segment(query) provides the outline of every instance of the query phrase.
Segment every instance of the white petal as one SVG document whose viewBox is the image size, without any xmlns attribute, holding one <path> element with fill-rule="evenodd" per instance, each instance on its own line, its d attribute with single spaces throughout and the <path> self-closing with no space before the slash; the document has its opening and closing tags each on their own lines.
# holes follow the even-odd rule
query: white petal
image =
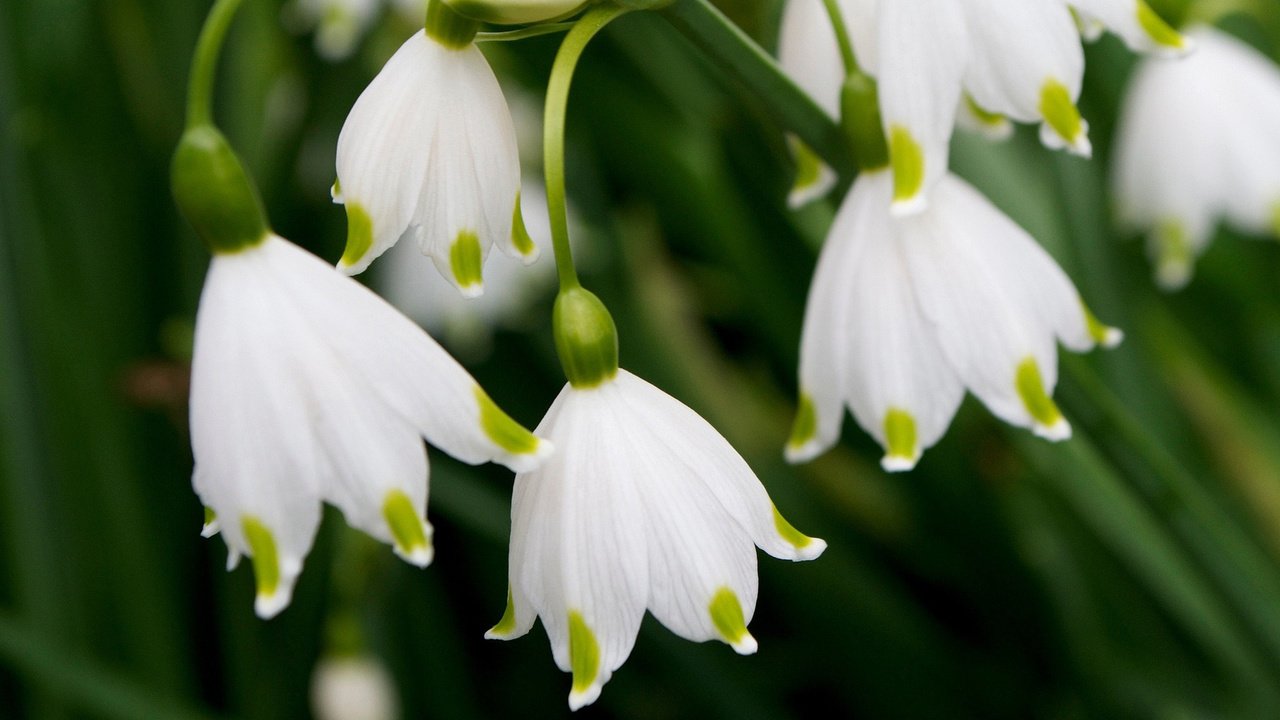
<svg viewBox="0 0 1280 720">
<path fill-rule="evenodd" d="M 946 170 L 948 163 L 948 146 L 961 93 L 962 72 L 969 59 L 967 47 L 969 42 L 959 4 L 928 2 L 924 0 L 893 0 L 879 4 L 879 89 L 885 131 L 890 145 L 891 162 L 895 175 L 894 209 L 899 214 L 918 212 L 925 207 L 930 190 Z"/>
<path fill-rule="evenodd" d="M 781 23 L 778 45 L 779 64 L 786 74 L 802 89 L 835 121 L 840 118 L 840 95 L 845 73 L 835 34 L 822 0 L 788 0 L 785 6 Z"/>
<path fill-rule="evenodd" d="M 917 298 L 926 317 L 936 324 L 939 342 L 950 363 L 965 385 L 997 415 L 1009 423 L 1031 428 L 1044 437 L 1061 440 L 1070 434 L 1070 427 L 1050 399 L 1058 376 L 1054 326 L 1043 316 L 1054 314 L 1025 297 L 1027 282 L 1009 275 L 1011 271 L 1033 273 L 1044 271 L 1041 263 L 1012 267 L 1018 260 L 997 256 L 1015 242 L 1035 242 L 977 192 L 952 175 L 940 183 L 935 194 L 935 210 L 924 216 L 904 220 L 900 230 Z M 1034 280 L 1047 283 L 1053 279 L 1037 273 Z M 1019 253 L 1023 259 L 1036 257 L 1031 253 Z"/>
<path fill-rule="evenodd" d="M 1067 147 L 1077 154 L 1088 156 L 1091 152 L 1085 124 L 1074 106 L 1079 96 L 1084 69 L 1084 58 L 1075 22 L 1061 0 L 969 0 L 964 4 L 973 53 L 964 81 L 966 89 L 981 107 L 1023 122 L 1043 121 L 1042 138 L 1052 147 Z"/>
<path fill-rule="evenodd" d="M 1066 0 L 1069 4 L 1077 9 L 1083 15 L 1105 26 L 1120 36 L 1131 49 L 1141 52 L 1149 52 L 1175 57 L 1183 55 L 1194 49 L 1194 42 L 1173 30 L 1142 0 Z"/>
<path fill-rule="evenodd" d="M 866 209 L 869 217 L 856 232 L 828 240 L 859 245 L 858 261 L 843 278 L 849 288 L 844 355 L 845 396 L 856 419 L 887 451 L 881 465 L 892 472 L 912 469 L 923 450 L 934 445 L 946 431 L 964 395 L 964 387 L 947 362 L 936 337 L 936 329 L 924 318 L 913 292 L 913 280 L 903 255 L 907 241 L 899 238 L 898 226 L 903 223 L 914 224 L 914 219 L 898 220 L 889 217 L 881 204 Z M 867 193 L 881 198 L 890 192 L 888 179 L 880 173 L 867 179 Z"/>
<path fill-rule="evenodd" d="M 272 261 L 299 308 L 314 325 L 313 331 L 323 338 L 330 351 L 343 362 L 349 374 L 347 381 L 374 395 L 418 430 L 429 442 L 458 459 L 473 464 L 495 460 L 517 471 L 533 468 L 550 452 L 550 445 L 529 435 L 498 410 L 466 371 L 429 336 L 368 289 L 337 274 L 312 255 L 284 241 L 269 243 Z"/>
</svg>

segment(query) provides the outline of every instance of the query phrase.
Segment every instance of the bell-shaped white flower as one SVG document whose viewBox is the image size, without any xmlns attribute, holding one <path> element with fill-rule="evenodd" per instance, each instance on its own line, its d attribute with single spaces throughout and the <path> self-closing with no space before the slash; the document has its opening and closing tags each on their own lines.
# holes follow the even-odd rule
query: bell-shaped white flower
<svg viewBox="0 0 1280 720">
<path fill-rule="evenodd" d="M 757 600 L 756 546 L 779 559 L 805 560 L 817 557 L 827 547 L 823 541 L 803 535 L 782 518 L 749 466 L 717 431 L 685 405 L 623 369 L 591 388 L 566 385 L 535 432 L 554 441 L 558 451 L 542 468 L 516 475 L 514 494 L 508 604 L 503 618 L 485 637 L 509 639 L 525 635 L 539 616 L 549 637 L 557 666 L 573 675 L 569 704 L 574 710 L 595 700 L 612 674 L 629 656 L 646 609 L 673 632 L 692 641 L 721 640 L 743 655 L 755 652 L 757 644 L 747 630 Z"/>
<path fill-rule="evenodd" d="M 403 236 L 411 234 L 423 253 L 431 257 L 439 271 L 468 297 L 482 294 L 482 266 L 494 243 L 509 255 L 533 262 L 538 250 L 515 230 L 519 209 L 520 171 L 515 130 L 503 93 L 488 63 L 473 42 L 458 44 L 437 40 L 423 30 L 407 40 L 358 98 L 338 139 L 335 201 L 344 203 L 348 219 L 348 243 L 338 268 L 350 274 L 359 273 Z"/>
<path fill-rule="evenodd" d="M 320 518 L 322 500 L 339 507 L 350 524 L 389 544 L 407 561 L 424 567 L 432 558 L 431 527 L 425 519 L 428 471 L 423 438 L 466 463 L 498 461 L 520 472 L 536 467 L 551 448 L 506 416 L 458 363 L 415 325 L 366 288 L 287 241 L 272 235 L 239 250 L 214 254 L 198 310 L 192 373 L 190 420 L 195 469 L 192 483 L 210 513 L 206 534 L 220 530 L 229 548 L 229 566 L 234 566 L 242 554 L 252 557 L 258 585 L 257 614 L 269 618 L 286 606 Z"/>
<path fill-rule="evenodd" d="M 1190 280 L 1194 261 L 1211 240 L 1220 217 L 1251 234 L 1280 236 L 1280 68 L 1267 57 L 1226 33 L 1205 26 L 1189 31 L 1199 47 L 1195 54 L 1175 63 L 1144 62 L 1136 71 L 1122 109 L 1117 133 L 1114 183 L 1120 220 L 1133 231 L 1148 231 L 1148 250 L 1156 264 L 1156 279 L 1165 289 L 1178 289 Z"/>
<path fill-rule="evenodd" d="M 1047 146 L 1088 156 L 1091 152 L 1087 123 L 1076 108 L 1085 67 L 1076 17 L 1083 13 L 1091 30 L 1105 23 L 1139 49 L 1158 48 L 1169 54 L 1184 52 L 1190 46 L 1141 0 L 960 0 L 944 3 L 927 0 L 897 0 L 879 3 L 846 1 L 842 6 L 863 69 L 878 80 L 884 129 L 889 142 L 895 184 L 891 202 L 899 215 L 922 211 L 930 191 L 947 173 L 949 141 L 958 118 L 996 137 L 1008 135 L 1007 120 L 1041 124 L 1041 139 Z M 787 12 L 803 30 L 789 31 L 782 44 L 784 66 L 825 108 L 838 98 L 842 76 L 832 28 L 818 28 L 822 0 L 790 0 Z"/>
<path fill-rule="evenodd" d="M 962 180 L 950 174 L 940 179 L 928 211 L 908 217 L 893 216 L 887 207 L 895 182 L 886 170 L 861 173 L 841 207 L 824 246 L 809 295 L 803 330 L 800 364 L 801 407 L 785 454 L 793 463 L 817 457 L 838 440 L 846 404 L 859 424 L 886 449 L 882 464 L 890 472 L 912 469 L 923 451 L 941 439 L 968 388 L 999 418 L 1054 441 L 1069 437 L 1071 428 L 1051 398 L 1057 377 L 1057 341 L 1078 352 L 1119 343 L 1122 333 L 1096 321 L 1063 271 L 1031 237 Z"/>
</svg>

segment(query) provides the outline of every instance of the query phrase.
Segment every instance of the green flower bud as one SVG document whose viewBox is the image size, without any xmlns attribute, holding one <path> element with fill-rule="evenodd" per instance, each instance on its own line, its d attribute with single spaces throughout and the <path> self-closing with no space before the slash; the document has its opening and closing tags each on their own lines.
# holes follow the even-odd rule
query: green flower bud
<svg viewBox="0 0 1280 720">
<path fill-rule="evenodd" d="M 479 21 L 486 19 L 461 12 L 461 8 L 443 0 L 430 0 L 427 6 L 425 32 L 428 37 L 444 46 L 455 49 L 465 48 L 472 43 L 479 29 Z"/>
<path fill-rule="evenodd" d="M 256 187 L 237 156 L 220 132 L 211 125 L 200 125 L 187 130 L 179 142 L 172 164 L 172 190 L 179 209 L 213 253 L 233 253 L 258 244 L 268 235 L 269 229 L 264 209 Z"/>
<path fill-rule="evenodd" d="M 610 313 L 596 295 L 580 287 L 576 287 L 561 292 L 558 296 L 553 311 L 553 333 L 558 354 L 566 376 L 573 387 L 582 389 L 596 387 L 613 378 L 618 371 L 618 343 L 615 325 Z"/>
<path fill-rule="evenodd" d="M 588 4 L 591 0 L 442 0 L 450 7 L 459 14 L 475 20 L 497 24 L 527 24 L 554 21 L 574 15 Z"/>
<path fill-rule="evenodd" d="M 848 76 L 842 88 L 841 99 L 841 119 L 842 125 L 852 145 L 852 149 L 857 166 L 862 171 L 881 169 L 889 165 L 889 152 L 885 139 L 878 99 L 877 82 L 864 72 L 858 71 Z"/>
</svg>

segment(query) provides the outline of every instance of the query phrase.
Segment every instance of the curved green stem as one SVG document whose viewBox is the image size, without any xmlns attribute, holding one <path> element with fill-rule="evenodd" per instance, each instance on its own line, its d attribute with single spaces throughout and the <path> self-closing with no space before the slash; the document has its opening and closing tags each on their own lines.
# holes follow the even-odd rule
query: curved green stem
<svg viewBox="0 0 1280 720">
<path fill-rule="evenodd" d="M 603 4 L 592 9 L 576 22 L 562 43 L 554 62 L 547 90 L 544 129 L 544 160 L 547 198 L 554 253 L 561 291 L 580 286 L 575 269 L 568 237 L 564 163 L 564 141 L 568 96 L 573 75 L 578 61 L 590 40 L 611 21 L 628 12 L 629 8 Z"/>
<path fill-rule="evenodd" d="M 826 11 L 830 19 L 840 51 L 846 75 L 853 75 L 861 72 L 856 56 L 850 35 L 839 4 L 839 0 L 823 0 Z"/>
<path fill-rule="evenodd" d="M 563 32 L 567 31 L 574 27 L 575 22 L 562 22 L 536 25 L 508 31 L 486 32 L 479 32 L 475 38 L 475 42 L 502 42 L 518 40 Z"/>
<path fill-rule="evenodd" d="M 242 0 L 217 0 L 209 12 L 199 37 L 193 57 L 188 88 L 187 113 L 187 129 L 212 123 L 211 109 L 213 88 L 219 56 L 227 30 Z"/>
</svg>

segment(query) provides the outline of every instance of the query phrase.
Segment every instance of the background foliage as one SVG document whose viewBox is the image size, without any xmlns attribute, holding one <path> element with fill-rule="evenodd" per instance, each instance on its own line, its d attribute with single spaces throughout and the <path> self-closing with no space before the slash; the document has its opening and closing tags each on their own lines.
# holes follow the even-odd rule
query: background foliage
<svg viewBox="0 0 1280 720">
<path fill-rule="evenodd" d="M 844 446 L 811 465 L 790 469 L 780 457 L 793 409 L 796 351 L 806 289 L 832 204 L 790 214 L 782 203 L 792 170 L 766 98 L 753 97 L 707 62 L 660 15 L 620 19 L 587 54 L 570 103 L 569 193 L 592 233 L 590 284 L 619 319 L 623 363 L 701 411 L 743 452 L 793 522 L 832 545 L 820 562 L 792 565 L 761 558 L 760 654 L 740 659 L 724 646 L 686 643 L 648 619 L 632 657 L 588 714 L 632 718 L 718 717 L 781 718 L 820 714 L 905 718 L 1276 717 L 1280 708 L 1280 248 L 1223 232 L 1188 290 L 1170 297 L 1154 290 L 1140 244 L 1110 229 L 1106 176 L 1111 130 L 1132 58 L 1113 37 L 1091 46 L 1083 105 L 1098 154 L 1091 163 L 1044 151 L 1026 128 L 1006 146 L 958 135 L 953 164 L 1055 254 L 1102 318 L 1128 331 L 1120 350 L 1066 360 L 1058 396 L 1077 430 L 1072 442 L 1052 446 L 999 423 L 970 399 L 947 436 L 910 476 L 884 476 L 874 444 L 849 421 Z M 431 515 L 437 526 L 435 565 L 420 572 L 355 536 L 330 512 L 290 609 L 271 623 L 253 618 L 250 570 L 223 573 L 224 545 L 199 538 L 202 510 L 191 489 L 185 401 L 191 326 L 207 256 L 172 207 L 165 172 L 180 126 L 186 66 L 206 4 L 155 0 L 9 0 L 0 6 L 0 717 L 50 718 L 306 717 L 310 670 L 349 612 L 396 676 L 407 718 L 560 716 L 569 680 L 555 669 L 542 631 L 506 645 L 480 639 L 503 610 L 510 474 L 491 466 L 472 470 L 434 452 Z M 216 111 L 230 138 L 253 165 L 277 231 L 329 259 L 339 256 L 346 224 L 329 200 L 334 144 L 346 110 L 411 27 L 388 17 L 349 62 L 321 62 L 307 39 L 284 32 L 275 0 L 249 3 L 233 30 Z M 492 395 L 523 423 L 534 425 L 561 385 L 543 298 L 525 332 L 499 332 L 490 355 L 467 362 Z M 499 74 L 541 92 L 557 39 L 541 38 L 491 49 Z M 721 7 L 768 48 L 776 32 L 779 3 L 730 0 Z M 1280 48 L 1280 9 L 1263 2 L 1254 18 L 1233 17 L 1231 29 L 1275 56 Z"/>
</svg>

